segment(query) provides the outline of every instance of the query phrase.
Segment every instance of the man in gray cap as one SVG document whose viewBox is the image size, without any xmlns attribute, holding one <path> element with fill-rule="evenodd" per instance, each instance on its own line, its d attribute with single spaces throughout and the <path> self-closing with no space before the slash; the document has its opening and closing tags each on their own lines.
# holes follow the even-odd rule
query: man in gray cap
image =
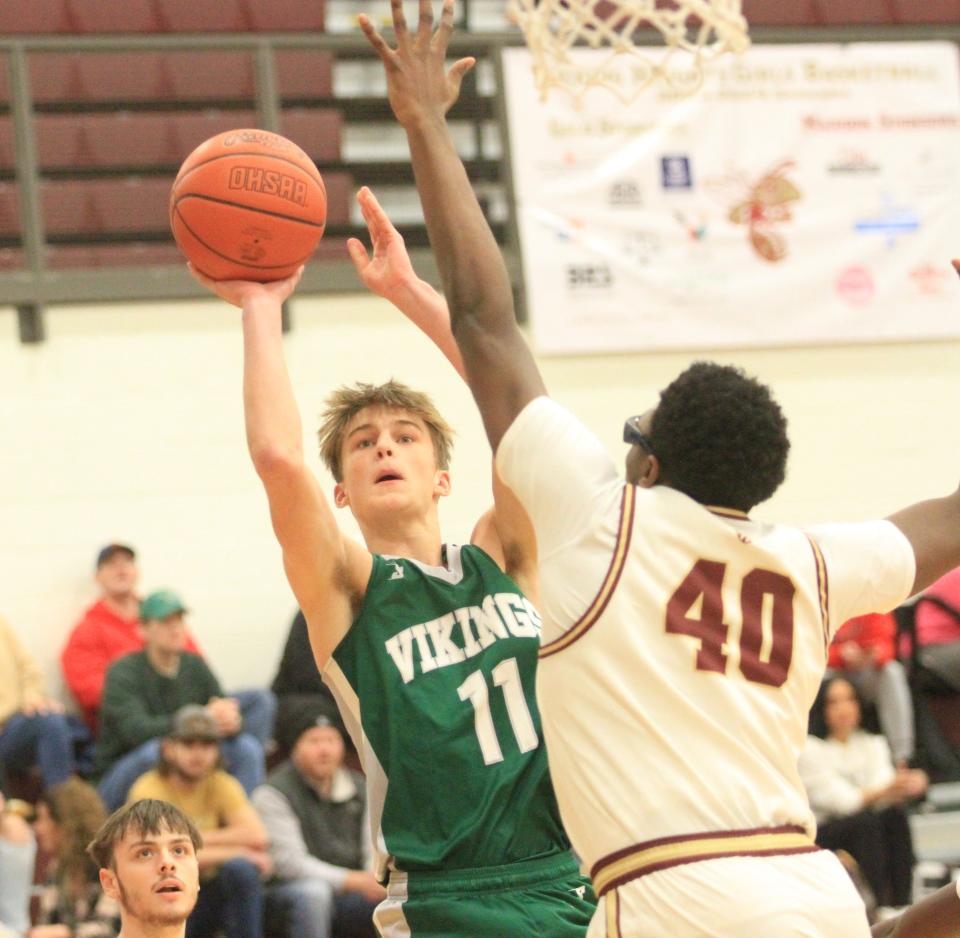
<svg viewBox="0 0 960 938">
<path fill-rule="evenodd" d="M 371 871 L 365 789 L 362 777 L 344 766 L 344 740 L 341 728 L 319 706 L 310 705 L 294 716 L 289 725 L 290 759 L 278 766 L 254 793 L 253 802 L 267 829 L 276 878 L 266 889 L 267 922 L 282 913 L 288 921 L 287 932 L 301 938 L 375 938 L 372 920 L 373 909 L 386 893 Z"/>
<path fill-rule="evenodd" d="M 207 938 L 219 929 L 229 938 L 263 938 L 263 916 L 261 876 L 269 875 L 272 865 L 266 849 L 267 834 L 261 821 L 240 784 L 220 767 L 220 731 L 216 720 L 206 707 L 190 704 L 178 710 L 162 743 L 158 767 L 142 776 L 131 788 L 128 799 L 130 803 L 143 799 L 155 799 L 173 804 L 185 813 L 201 833 L 204 842 L 197 852 L 202 889 L 195 908 L 187 922 L 186 938 Z"/>
</svg>

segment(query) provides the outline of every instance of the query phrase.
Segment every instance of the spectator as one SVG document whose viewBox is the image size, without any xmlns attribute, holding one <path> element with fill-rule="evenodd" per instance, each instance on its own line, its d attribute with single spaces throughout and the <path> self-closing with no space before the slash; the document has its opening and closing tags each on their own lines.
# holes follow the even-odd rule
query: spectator
<svg viewBox="0 0 960 938">
<path fill-rule="evenodd" d="M 145 650 L 128 654 L 110 666 L 105 686 L 101 729 L 96 752 L 96 770 L 100 777 L 99 792 L 110 809 L 122 804 L 133 782 L 158 763 L 161 738 L 170 731 L 176 710 L 187 704 L 203 704 L 215 721 L 223 741 L 223 753 L 229 770 L 250 793 L 264 778 L 264 748 L 254 736 L 243 731 L 237 700 L 223 696 L 219 683 L 202 658 L 186 651 L 185 605 L 174 592 L 163 590 L 150 594 L 140 605 Z"/>
<path fill-rule="evenodd" d="M 269 836 L 276 877 L 267 892 L 268 921 L 281 909 L 289 922 L 289 934 L 302 938 L 374 938 L 373 909 L 387 894 L 372 874 L 365 790 L 362 777 L 344 767 L 345 744 L 341 728 L 329 718 L 324 705 L 302 708 L 291 724 L 292 751 L 290 759 L 276 768 L 254 794 L 253 801 L 263 820 Z"/>
<path fill-rule="evenodd" d="M 9 811 L 4 795 L 0 791 L 0 938 L 16 938 L 26 932 L 29 925 L 29 907 L 31 884 L 33 876 L 36 848 L 35 840 L 28 824 L 23 818 Z"/>
<path fill-rule="evenodd" d="M 323 682 L 312 651 L 305 618 L 299 609 L 291 624 L 277 673 L 271 686 L 277 702 L 276 737 L 280 750 L 285 757 L 289 756 L 294 739 L 290 739 L 289 728 L 296 724 L 299 714 L 305 706 L 324 713 L 334 722 L 340 721 L 339 711 L 330 691 Z M 346 744 L 352 749 L 352 745 L 348 739 Z"/>
<path fill-rule="evenodd" d="M 37 803 L 34 829 L 39 848 L 50 859 L 36 926 L 28 931 L 26 938 L 114 938 L 120 927 L 118 902 L 102 893 L 96 866 L 86 853 L 86 848 L 106 819 L 106 810 L 95 789 L 76 777 L 48 790 Z"/>
<path fill-rule="evenodd" d="M 831 850 L 845 850 L 856 860 L 881 906 L 900 907 L 910 904 L 914 855 L 905 804 L 923 795 L 927 786 L 926 775 L 921 771 L 894 767 L 886 738 L 860 730 L 861 708 L 854 685 L 841 676 L 828 680 L 825 692 L 826 741 L 810 736 L 799 762 L 800 773 L 818 821 L 817 844 Z"/>
<path fill-rule="evenodd" d="M 202 846 L 202 839 L 192 822 L 176 806 L 156 800 L 142 800 L 116 812 L 106 820 L 87 850 L 99 868 L 100 881 L 106 894 L 121 904 L 121 930 L 118 938 L 183 938 L 187 919 L 196 904 L 199 885 L 196 851 Z"/>
<path fill-rule="evenodd" d="M 913 707 L 905 668 L 895 657 L 896 622 L 892 613 L 877 613 L 855 617 L 845 622 L 838 630 L 829 648 L 827 677 L 840 674 L 856 687 L 863 698 L 876 706 L 880 727 L 888 742 L 897 766 L 906 766 L 914 756 L 915 734 Z"/>
<path fill-rule="evenodd" d="M 0 617 L 0 767 L 6 770 L 28 771 L 36 765 L 39 769 L 43 785 L 49 787 L 65 781 L 76 772 L 74 742 L 89 742 L 89 734 L 77 720 L 65 716 L 63 704 L 46 695 L 43 676 L 38 664 L 26 650 L 8 623 Z"/>
<path fill-rule="evenodd" d="M 960 693 L 960 568 L 956 568 L 932 584 L 919 598 L 916 605 L 915 620 L 919 662 L 956 691 Z"/>
<path fill-rule="evenodd" d="M 100 590 L 100 596 L 84 613 L 72 630 L 61 654 L 61 665 L 66 681 L 90 728 L 96 729 L 106 675 L 111 664 L 122 656 L 144 649 L 144 641 L 139 618 L 140 600 L 137 591 L 139 573 L 133 548 L 124 544 L 112 543 L 103 547 L 97 555 L 94 579 Z M 265 689 L 250 689 L 237 692 L 245 730 L 257 737 L 265 747 L 272 734 L 275 708 L 274 696 Z M 201 651 L 188 631 L 184 650 L 201 656 Z"/>
<path fill-rule="evenodd" d="M 177 713 L 170 732 L 163 741 L 159 766 L 140 778 L 131 789 L 129 800 L 158 799 L 177 806 L 192 820 L 203 838 L 203 845 L 197 853 L 202 886 L 197 904 L 187 923 L 186 938 L 208 938 L 222 928 L 227 938 L 262 938 L 263 900 L 260 877 L 269 873 L 272 866 L 266 849 L 267 835 L 260 819 L 238 782 L 220 768 L 219 729 L 215 718 L 202 706 L 186 706 Z"/>
</svg>

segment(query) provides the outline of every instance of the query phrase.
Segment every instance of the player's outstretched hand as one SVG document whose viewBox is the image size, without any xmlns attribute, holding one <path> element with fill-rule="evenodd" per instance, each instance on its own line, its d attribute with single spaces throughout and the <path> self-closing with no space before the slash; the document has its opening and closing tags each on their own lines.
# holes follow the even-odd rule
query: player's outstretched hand
<svg viewBox="0 0 960 938">
<path fill-rule="evenodd" d="M 300 267 L 296 272 L 286 279 L 264 283 L 240 280 L 229 280 L 215 281 L 198 271 L 192 264 L 188 263 L 188 268 L 192 276 L 202 285 L 230 304 L 242 308 L 255 299 L 268 299 L 280 305 L 293 293 L 302 276 L 304 267 Z"/>
<path fill-rule="evenodd" d="M 358 19 L 359 25 L 383 62 L 387 77 L 389 99 L 396 118 L 406 128 L 423 121 L 440 121 L 458 97 L 463 77 L 475 63 L 474 57 L 461 58 L 447 70 L 445 66 L 446 52 L 453 29 L 453 0 L 443 0 L 440 24 L 434 31 L 433 0 L 420 0 L 418 27 L 412 35 L 408 29 L 402 6 L 402 0 L 390 0 L 397 48 L 392 50 L 364 13 Z"/>
<path fill-rule="evenodd" d="M 360 239 L 350 238 L 347 242 L 348 252 L 362 282 L 372 292 L 392 302 L 397 302 L 402 289 L 417 279 L 401 234 L 396 229 L 372 192 L 368 187 L 362 187 L 357 194 L 357 200 L 369 233 L 372 247 L 372 258 Z"/>
</svg>

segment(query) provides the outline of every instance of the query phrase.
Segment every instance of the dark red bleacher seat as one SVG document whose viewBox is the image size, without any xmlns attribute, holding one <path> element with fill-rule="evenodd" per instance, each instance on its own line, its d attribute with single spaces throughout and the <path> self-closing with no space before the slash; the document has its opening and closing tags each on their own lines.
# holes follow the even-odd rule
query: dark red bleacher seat
<svg viewBox="0 0 960 938">
<path fill-rule="evenodd" d="M 13 0 L 3 0 L 0 4 L 0 35 L 11 34 L 25 34 L 68 33 L 76 31 L 67 0 L 24 0 L 20 3 Z"/>
<path fill-rule="evenodd" d="M 168 32 L 246 32 L 252 28 L 245 5 L 241 0 L 164 0 L 157 6 L 161 30 Z M 267 4 L 273 0 L 263 0 Z"/>
<path fill-rule="evenodd" d="M 18 235 L 21 229 L 19 215 L 19 200 L 16 184 L 7 182 L 0 182 L 0 236 Z"/>
<path fill-rule="evenodd" d="M 316 161 L 332 161 L 340 159 L 343 122 L 342 114 L 336 109 L 317 109 L 298 108 L 285 110 L 281 114 L 281 133 L 295 142 Z"/>
<path fill-rule="evenodd" d="M 786 3 L 781 0 L 743 0 L 742 11 L 750 25 L 779 26 L 805 25 L 817 22 L 811 0 L 796 0 Z"/>
<path fill-rule="evenodd" d="M 8 171 L 13 169 L 15 165 L 15 142 L 12 119 L 8 116 L 0 115 L 0 170 L 4 170 Z"/>
<path fill-rule="evenodd" d="M 77 32 L 84 33 L 146 33 L 160 31 L 161 26 L 157 16 L 155 0 L 120 0 L 120 2 L 106 2 L 106 0 L 67 0 L 71 19 Z"/>
<path fill-rule="evenodd" d="M 254 75 L 252 54 L 244 51 L 211 50 L 207 51 L 181 51 L 169 52 L 164 55 L 161 67 L 165 96 L 180 100 L 225 99 L 252 99 L 254 91 Z"/>
<path fill-rule="evenodd" d="M 259 31 L 323 31 L 325 26 L 325 4 L 320 0 L 245 0 L 246 14 L 251 29 Z"/>
<path fill-rule="evenodd" d="M 893 4 L 897 23 L 940 23 L 957 25 L 960 21 L 960 0 L 893 0 Z"/>
<path fill-rule="evenodd" d="M 145 167 L 160 165 L 176 166 L 198 145 L 215 134 L 241 126 L 248 126 L 256 119 L 252 111 L 223 111 L 211 110 L 198 112 L 123 112 L 83 114 L 43 114 L 36 117 L 39 162 L 42 168 Z"/>
<path fill-rule="evenodd" d="M 130 177 L 95 179 L 59 179 L 45 180 L 40 184 L 44 219 L 47 230 L 51 234 L 155 231 L 168 231 L 168 204 L 172 177 Z"/>
<path fill-rule="evenodd" d="M 0 102 L 9 102 L 10 98 L 9 69 L 8 60 L 8 56 L 4 54 L 0 54 Z"/>
<path fill-rule="evenodd" d="M 893 11 L 892 0 L 813 0 L 814 12 L 813 25 L 832 25 L 889 24 L 893 22 Z"/>
<path fill-rule="evenodd" d="M 25 269 L 26 264 L 25 255 L 22 248 L 5 247 L 0 249 L 0 271 L 6 272 Z"/>
<path fill-rule="evenodd" d="M 348 172 L 332 171 L 323 174 L 327 198 L 327 225 L 335 225 L 349 224 L 355 188 L 352 175 Z"/>
<path fill-rule="evenodd" d="M 291 50 L 279 50 L 275 53 L 277 78 L 281 96 L 285 98 L 298 97 L 331 97 L 333 93 L 333 57 L 331 53 L 318 50 Z"/>
</svg>

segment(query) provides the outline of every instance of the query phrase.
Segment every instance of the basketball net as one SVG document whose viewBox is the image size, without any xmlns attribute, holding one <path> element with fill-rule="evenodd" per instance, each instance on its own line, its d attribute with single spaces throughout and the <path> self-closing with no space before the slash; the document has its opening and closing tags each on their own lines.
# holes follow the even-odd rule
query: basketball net
<svg viewBox="0 0 960 938">
<path fill-rule="evenodd" d="M 743 52 L 750 46 L 746 20 L 741 13 L 741 0 L 510 0 L 511 17 L 522 28 L 533 57 L 534 78 L 543 101 L 553 88 L 563 89 L 580 105 L 588 88 L 605 87 L 626 105 L 653 82 L 661 82 L 677 94 L 693 94 L 702 83 L 704 63 L 725 52 Z M 664 46 L 638 45 L 634 40 L 641 28 L 654 28 L 663 36 Z M 607 50 L 608 55 L 585 62 L 570 55 L 575 45 Z M 631 57 L 628 70 L 612 67 L 613 61 L 624 55 Z M 678 50 L 691 54 L 681 60 L 673 59 Z"/>
</svg>

